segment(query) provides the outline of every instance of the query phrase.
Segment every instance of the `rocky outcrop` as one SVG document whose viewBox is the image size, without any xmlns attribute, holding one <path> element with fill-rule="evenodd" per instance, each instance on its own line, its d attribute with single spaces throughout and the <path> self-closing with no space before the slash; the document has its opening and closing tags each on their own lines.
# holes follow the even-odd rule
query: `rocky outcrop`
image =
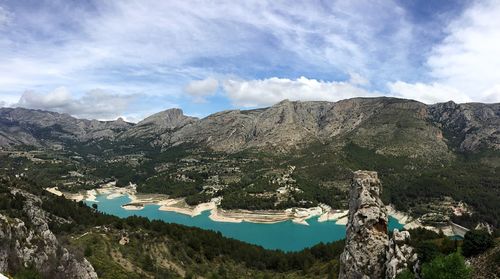
<svg viewBox="0 0 500 279">
<path fill-rule="evenodd" d="M 346 238 L 346 245 L 344 251 L 341 256 L 341 267 L 339 277 L 348 279 L 355 278 L 385 278 L 385 273 L 386 252 L 388 245 L 387 225 L 388 219 L 386 210 L 380 198 L 381 184 L 376 172 L 362 171 L 355 171 L 350 191 L 349 210 Z"/>
<path fill-rule="evenodd" d="M 92 266 L 85 258 L 76 256 L 60 244 L 56 237 L 49 228 L 48 223 L 48 217 L 43 209 L 40 208 L 41 200 L 37 197 L 31 194 L 18 190 L 12 192 L 21 195 L 26 199 L 23 209 L 24 214 L 27 218 L 26 222 L 18 218 L 12 218 L 8 216 L 0 214 L 0 272 L 6 274 L 24 267 L 31 266 L 46 278 L 60 278 L 93 279 L 98 277 Z"/>
<path fill-rule="evenodd" d="M 386 278 L 393 279 L 400 273 L 406 269 L 412 270 L 416 274 L 418 274 L 419 270 L 418 258 L 414 248 L 409 245 L 410 235 L 408 231 L 400 231 L 396 228 L 393 232 L 392 238 L 390 239 L 388 249 L 386 255 Z"/>
<path fill-rule="evenodd" d="M 350 189 L 349 210 L 345 247 L 340 259 L 341 263 L 339 278 L 351 279 L 356 278 L 362 279 L 377 278 L 395 278 L 397 274 L 407 268 L 418 268 L 417 257 L 412 247 L 408 245 L 410 234 L 406 231 L 401 232 L 394 230 L 393 236 L 390 240 L 387 232 L 388 218 L 386 209 L 380 198 L 382 188 L 376 172 L 368 171 L 355 171 Z"/>
<path fill-rule="evenodd" d="M 120 139 L 135 138 L 157 139 L 159 144 L 162 144 L 169 141 L 169 138 L 173 132 L 198 120 L 197 118 L 184 115 L 182 110 L 177 108 L 169 109 L 152 115 L 139 122 L 133 127 L 132 127 L 120 135 Z"/>
</svg>

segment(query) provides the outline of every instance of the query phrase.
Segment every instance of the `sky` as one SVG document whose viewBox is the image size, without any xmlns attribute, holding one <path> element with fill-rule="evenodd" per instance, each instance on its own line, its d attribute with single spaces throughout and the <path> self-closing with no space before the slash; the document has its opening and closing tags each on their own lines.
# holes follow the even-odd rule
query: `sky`
<svg viewBox="0 0 500 279">
<path fill-rule="evenodd" d="M 136 122 L 153 113 L 170 108 L 182 108 L 187 115 L 202 117 L 221 110 L 242 109 L 270 106 L 284 99 L 335 101 L 347 98 L 385 96 L 413 99 L 429 104 L 446 101 L 500 103 L 500 1 L 428 0 L 304 1 L 269 0 L 242 1 L 208 0 L 204 1 L 104 0 L 0 0 L 0 106 L 35 108 L 68 113 L 77 117 L 107 120 L 122 117 L 129 121 Z"/>
</svg>

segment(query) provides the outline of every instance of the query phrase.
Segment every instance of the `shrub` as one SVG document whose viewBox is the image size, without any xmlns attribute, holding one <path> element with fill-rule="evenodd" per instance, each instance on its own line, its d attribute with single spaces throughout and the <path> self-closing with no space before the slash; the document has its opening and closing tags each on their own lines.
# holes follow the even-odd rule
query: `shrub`
<svg viewBox="0 0 500 279">
<path fill-rule="evenodd" d="M 432 262 L 424 264 L 422 268 L 422 279 L 467 279 L 471 278 L 471 269 L 467 267 L 462 256 L 458 253 L 454 253 L 444 257 L 440 256 L 436 257 Z"/>
<path fill-rule="evenodd" d="M 416 248 L 419 260 L 422 263 L 426 263 L 431 261 L 439 255 L 440 255 L 439 249 L 437 245 L 433 242 L 429 241 L 424 241 L 422 242 L 417 244 Z"/>
<path fill-rule="evenodd" d="M 483 252 L 489 248 L 493 246 L 494 242 L 492 236 L 485 231 L 479 230 L 471 230 L 465 234 L 463 242 L 462 251 L 464 256 L 467 257 L 473 256 Z"/>
<path fill-rule="evenodd" d="M 400 273 L 396 276 L 396 279 L 415 279 L 415 275 L 408 269 L 406 269 Z"/>
</svg>

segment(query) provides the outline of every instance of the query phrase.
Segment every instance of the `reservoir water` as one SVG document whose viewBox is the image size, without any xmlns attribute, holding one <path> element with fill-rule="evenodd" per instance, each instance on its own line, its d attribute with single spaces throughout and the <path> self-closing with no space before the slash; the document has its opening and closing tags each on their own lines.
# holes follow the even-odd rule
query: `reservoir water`
<svg viewBox="0 0 500 279">
<path fill-rule="evenodd" d="M 120 206 L 130 202 L 129 196 L 124 196 L 112 199 L 107 199 L 105 195 L 100 195 L 96 198 L 99 211 L 117 216 L 123 218 L 135 215 L 163 221 L 197 227 L 208 230 L 219 231 L 225 236 L 261 246 L 268 249 L 279 249 L 285 251 L 298 251 L 315 245 L 321 242 L 326 243 L 345 238 L 345 234 L 346 226 L 337 224 L 333 221 L 319 222 L 317 216 L 307 220 L 309 226 L 298 224 L 288 221 L 271 224 L 247 223 L 249 222 L 235 223 L 217 222 L 213 221 L 209 218 L 210 212 L 206 210 L 199 215 L 194 217 L 179 213 L 166 211 L 160 211 L 158 205 L 147 205 L 141 210 L 125 210 Z M 390 215 L 389 220 L 389 230 L 396 228 L 402 229 L 402 225 L 394 218 Z M 86 201 L 89 206 L 95 202 Z"/>
</svg>

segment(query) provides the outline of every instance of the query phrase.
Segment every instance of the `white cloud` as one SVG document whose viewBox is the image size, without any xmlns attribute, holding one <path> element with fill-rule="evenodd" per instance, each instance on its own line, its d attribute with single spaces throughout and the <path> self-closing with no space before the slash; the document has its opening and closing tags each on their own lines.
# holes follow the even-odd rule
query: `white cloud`
<svg viewBox="0 0 500 279">
<path fill-rule="evenodd" d="M 452 87 L 467 95 L 471 100 L 480 101 L 500 102 L 500 1 L 479 1 L 465 11 L 463 15 L 450 23 L 446 29 L 448 34 L 442 42 L 434 47 L 428 59 L 427 63 L 431 71 L 431 75 L 440 83 L 446 86 Z"/>
<path fill-rule="evenodd" d="M 219 82 L 215 79 L 210 77 L 203 80 L 196 80 L 192 81 L 186 86 L 184 90 L 188 95 L 192 96 L 195 102 L 204 102 L 206 101 L 205 97 L 212 96 L 215 94 L 219 86 Z"/>
<path fill-rule="evenodd" d="M 1 93 L 0 94 L 0 102 L 3 103 L 3 106 L 7 107 L 12 105 L 13 104 L 17 103 L 20 97 L 20 94 Z"/>
<path fill-rule="evenodd" d="M 39 93 L 32 91 L 25 91 L 19 100 L 18 105 L 24 107 L 38 108 L 45 109 L 55 109 L 63 107 L 67 105 L 71 101 L 72 97 L 70 92 L 64 87 L 60 87 L 49 93 Z"/>
<path fill-rule="evenodd" d="M 459 103 L 464 102 L 470 102 L 471 100 L 468 96 L 458 91 L 457 89 L 450 87 L 437 83 L 428 84 L 422 83 L 414 83 L 414 84 L 398 81 L 399 82 L 390 83 L 388 84 L 389 92 L 392 95 L 397 97 L 416 100 L 428 104 L 432 104 L 440 102 L 444 102 L 452 100 Z"/>
<path fill-rule="evenodd" d="M 451 22 L 447 28 L 448 35 L 441 43 L 434 47 L 428 62 L 433 76 L 439 79 L 455 83 L 461 87 L 465 87 L 470 81 L 474 81 L 474 86 L 486 87 L 493 82 L 499 82 L 500 78 L 500 32 L 500 2 L 496 1 L 483 1 L 477 3 L 466 11 L 461 17 Z M 478 80 L 482 83 L 477 84 Z"/>
<path fill-rule="evenodd" d="M 3 107 L 7 106 L 7 103 L 3 101 L 0 101 L 0 107 Z"/>
<path fill-rule="evenodd" d="M 137 84 L 136 77 L 142 76 L 141 85 L 148 89 L 142 92 L 166 95 L 182 92 L 182 87 L 194 77 L 231 73 L 237 71 L 236 75 L 252 78 L 256 69 L 264 73 L 269 67 L 286 68 L 301 74 L 302 69 L 339 74 L 357 72 L 372 81 L 376 75 L 386 75 L 396 67 L 405 67 L 408 54 L 404 49 L 413 41 L 410 35 L 411 26 L 406 20 L 404 11 L 393 1 L 374 2 L 370 1 L 340 1 L 317 5 L 311 2 L 247 1 L 143 1 L 93 1 L 90 9 L 82 8 L 77 2 L 65 5 L 40 5 L 40 9 L 16 9 L 18 21 L 13 20 L 14 32 L 0 39 L 0 73 L 0 90 L 21 92 L 27 88 L 35 88 L 47 91 L 60 85 L 72 84 L 71 90 L 81 92 L 103 85 L 126 88 Z M 176 85 L 176 90 L 160 90 L 165 84 Z M 57 17 L 52 16 L 55 6 L 62 9 Z"/>
<path fill-rule="evenodd" d="M 364 86 L 369 85 L 369 80 L 357 73 L 351 72 L 349 82 L 352 84 Z"/>
<path fill-rule="evenodd" d="M 94 88 L 102 88 L 106 91 L 128 96 L 137 94 L 167 96 L 164 101 L 182 101 L 186 93 L 197 102 L 202 102 L 217 89 L 215 80 L 194 81 L 186 86 L 194 78 L 231 75 L 240 76 L 246 80 L 227 79 L 222 86 L 235 105 L 269 105 L 282 99 L 333 100 L 355 96 L 373 95 L 368 88 L 382 88 L 389 81 L 402 81 L 390 83 L 387 92 L 427 102 L 444 99 L 500 102 L 500 16 L 500 1 L 478 2 L 447 26 L 447 37 L 428 53 L 430 43 L 422 37 L 432 31 L 410 20 L 406 10 L 396 1 L 328 1 L 320 4 L 310 1 L 142 1 L 110 1 L 80 2 L 44 4 L 38 9 L 16 8 L 15 15 L 0 6 L 0 26 L 9 26 L 9 31 L 0 33 L 0 95 L 14 92 L 19 94 L 27 89 L 33 89 L 37 92 L 46 92 L 64 84 L 74 92 L 87 92 Z M 276 78 L 254 79 L 276 76 L 308 76 L 293 80 Z M 348 74 L 351 80 L 342 82 L 326 82 L 313 79 L 320 77 L 327 80 L 345 79 Z M 427 59 L 428 68 L 431 78 L 423 74 L 422 63 Z M 80 99 L 71 94 L 70 104 Z M 0 96 L 8 105 L 14 103 Z M 424 75 L 426 80 L 414 79 Z"/>
<path fill-rule="evenodd" d="M 247 107 L 266 106 L 274 104 L 283 100 L 283 99 L 309 101 L 315 100 L 332 101 L 336 101 L 348 98 L 365 96 L 366 97 L 378 95 L 376 92 L 370 92 L 349 82 L 328 82 L 302 77 L 294 80 L 274 77 L 269 79 L 257 80 L 238 80 L 228 79 L 223 82 L 223 87 L 227 95 L 235 105 Z"/>
<path fill-rule="evenodd" d="M 15 106 L 28 108 L 48 110 L 63 113 L 67 113 L 77 117 L 85 118 L 110 119 L 115 119 L 119 116 L 125 115 L 130 105 L 141 96 L 137 95 L 121 95 L 109 93 L 98 89 L 92 90 L 79 97 L 74 96 L 65 87 L 60 87 L 51 92 L 46 93 L 30 91 L 25 91 Z"/>
<path fill-rule="evenodd" d="M 444 39 L 433 47 L 427 59 L 426 65 L 429 69 L 433 81 L 426 83 L 419 82 L 413 83 L 408 83 L 401 81 L 388 83 L 389 93 L 405 98 L 410 98 L 427 103 L 443 102 L 450 100 L 457 102 L 500 102 L 500 1 L 481 1 L 476 2 L 459 17 L 451 21 L 445 29 L 447 34 Z"/>
</svg>

